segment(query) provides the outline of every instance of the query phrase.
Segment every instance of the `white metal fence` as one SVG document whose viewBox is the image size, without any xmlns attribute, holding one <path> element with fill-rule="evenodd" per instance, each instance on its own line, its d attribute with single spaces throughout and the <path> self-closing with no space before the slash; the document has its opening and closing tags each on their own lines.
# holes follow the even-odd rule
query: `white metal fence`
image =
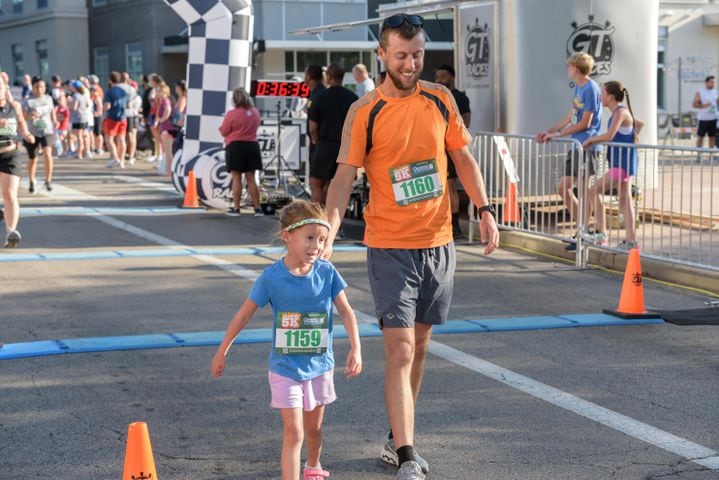
<svg viewBox="0 0 719 480">
<path fill-rule="evenodd" d="M 581 146 L 576 140 L 556 139 L 540 145 L 530 136 L 482 133 L 476 136 L 472 149 L 484 176 L 490 201 L 498 207 L 498 223 L 503 228 L 523 231 L 566 241 L 568 249 L 576 248 L 576 266 L 586 267 L 589 247 L 617 251 L 626 250 L 636 244 L 644 256 L 719 271 L 719 150 L 650 145 L 600 144 L 595 150 L 596 175 L 591 175 Z M 636 153 L 638 168 L 635 176 L 626 181 L 615 171 L 609 172 L 608 158 L 631 158 Z M 470 204 L 470 242 L 476 223 L 474 208 Z M 576 200 L 575 208 L 570 210 L 573 196 Z"/>
</svg>

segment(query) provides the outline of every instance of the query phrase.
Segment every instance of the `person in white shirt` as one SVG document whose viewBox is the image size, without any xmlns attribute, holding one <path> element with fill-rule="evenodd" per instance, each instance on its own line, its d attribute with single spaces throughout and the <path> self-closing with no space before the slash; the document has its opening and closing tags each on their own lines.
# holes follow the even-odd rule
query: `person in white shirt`
<svg viewBox="0 0 719 480">
<path fill-rule="evenodd" d="M 717 124 L 718 93 L 715 87 L 715 76 L 708 76 L 705 80 L 705 87 L 697 91 L 694 97 L 692 105 L 694 108 L 699 109 L 697 116 L 698 123 L 697 128 L 697 148 L 703 147 L 703 140 L 704 136 L 709 135 L 708 144 L 709 148 L 714 148 L 716 144 Z"/>
<path fill-rule="evenodd" d="M 367 69 L 365 65 L 361 64 L 358 64 L 353 67 L 352 72 L 357 85 L 356 93 L 358 97 L 362 97 L 367 93 L 375 89 L 375 84 L 373 80 L 369 77 Z"/>
</svg>

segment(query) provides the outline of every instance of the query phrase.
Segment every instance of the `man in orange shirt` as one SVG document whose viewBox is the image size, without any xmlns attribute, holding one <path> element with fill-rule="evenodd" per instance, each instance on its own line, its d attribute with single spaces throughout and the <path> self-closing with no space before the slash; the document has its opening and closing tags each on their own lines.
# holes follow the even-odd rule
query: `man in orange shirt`
<svg viewBox="0 0 719 480">
<path fill-rule="evenodd" d="M 471 199 L 480 208 L 480 235 L 486 243 L 485 255 L 498 248 L 499 234 L 478 166 L 467 147 L 471 140 L 452 95 L 444 86 L 419 80 L 423 65 L 424 49 L 423 20 L 421 16 L 400 14 L 387 18 L 383 23 L 378 54 L 389 74 L 386 81 L 353 104 L 345 120 L 337 171 L 328 191 L 327 208 L 332 226 L 322 257 L 328 258 L 347 206 L 357 169 L 364 166 L 371 186 L 370 199 L 365 212 L 368 271 L 378 319 L 383 330 L 385 350 L 385 401 L 391 429 L 381 454 L 384 461 L 399 466 L 398 480 L 423 479 L 429 465 L 414 449 L 414 407 L 422 381 L 425 355 L 429 346 L 432 325 L 446 322 L 452 295 L 455 257 L 452 234 L 450 198 L 446 193 L 448 152 L 455 164 L 458 175 Z"/>
</svg>

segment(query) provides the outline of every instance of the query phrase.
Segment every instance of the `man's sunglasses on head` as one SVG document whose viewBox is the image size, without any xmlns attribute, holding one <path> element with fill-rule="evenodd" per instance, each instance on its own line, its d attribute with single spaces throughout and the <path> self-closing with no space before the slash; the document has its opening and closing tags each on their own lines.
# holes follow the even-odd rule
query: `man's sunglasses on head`
<svg viewBox="0 0 719 480">
<path fill-rule="evenodd" d="M 386 18 L 382 25 L 382 29 L 387 28 L 397 28 L 401 26 L 405 22 L 413 26 L 418 27 L 423 27 L 423 17 L 418 15 L 397 14 Z"/>
</svg>

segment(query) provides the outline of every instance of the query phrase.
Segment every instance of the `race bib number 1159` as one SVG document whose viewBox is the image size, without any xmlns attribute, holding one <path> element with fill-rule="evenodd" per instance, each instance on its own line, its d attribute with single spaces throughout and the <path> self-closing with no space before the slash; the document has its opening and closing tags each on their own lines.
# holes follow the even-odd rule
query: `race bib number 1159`
<svg viewBox="0 0 719 480">
<path fill-rule="evenodd" d="M 323 353 L 327 350 L 329 335 L 329 321 L 327 312 L 315 313 L 285 312 L 278 312 L 276 316 L 275 329 L 276 329 L 275 342 L 276 352 L 280 354 L 302 354 Z"/>
</svg>

